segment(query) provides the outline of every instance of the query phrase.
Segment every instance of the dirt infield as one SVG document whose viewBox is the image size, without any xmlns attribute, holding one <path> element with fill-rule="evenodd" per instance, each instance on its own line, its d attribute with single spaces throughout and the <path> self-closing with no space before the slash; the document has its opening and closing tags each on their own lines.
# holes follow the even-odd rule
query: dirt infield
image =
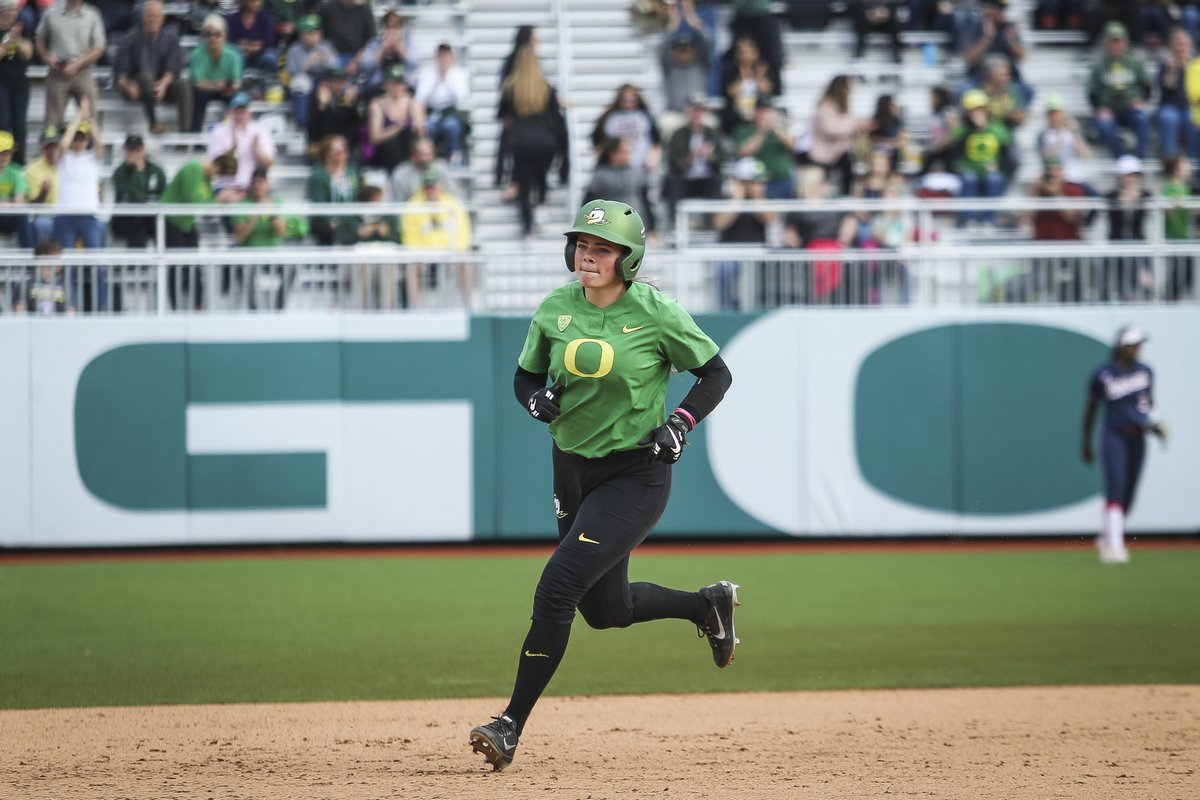
<svg viewBox="0 0 1200 800">
<path fill-rule="evenodd" d="M 539 797 L 590 800 L 641 798 L 934 798 L 983 800 L 1128 798 L 1132 800 L 1195 800 L 1200 794 L 1200 685 L 744 694 L 544 699 L 523 739 L 512 769 L 492 775 L 466 745 L 468 730 L 499 709 L 499 701 L 475 700 L 0 711 L 0 795 L 5 798 L 114 800 L 128 798 L 231 800 L 382 798 L 480 800 Z"/>
</svg>

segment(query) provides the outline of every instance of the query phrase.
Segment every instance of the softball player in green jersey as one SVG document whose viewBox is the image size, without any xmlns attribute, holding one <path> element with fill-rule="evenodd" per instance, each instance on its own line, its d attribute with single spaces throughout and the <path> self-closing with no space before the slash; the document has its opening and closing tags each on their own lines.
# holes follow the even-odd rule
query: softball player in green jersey
<svg viewBox="0 0 1200 800">
<path fill-rule="evenodd" d="M 708 639 L 715 664 L 723 669 L 733 658 L 736 643 L 734 619 L 738 586 L 724 580 L 691 593 L 628 580 L 629 555 L 648 535 L 667 505 L 672 466 L 681 456 L 686 435 L 718 405 L 732 379 L 714 343 L 683 308 L 648 284 L 634 282 L 645 254 L 645 228 L 638 214 L 626 204 L 598 199 L 584 205 L 566 234 L 566 265 L 579 278 L 546 296 L 533 317 L 513 382 L 517 399 L 534 419 L 548 423 L 553 445 L 554 496 L 559 542 L 536 587 L 530 628 L 520 653 L 514 690 L 505 712 L 471 731 L 469 742 L 498 771 L 511 764 L 524 725 L 564 655 L 576 609 L 593 629 L 619 627 L 656 619 L 688 619 Z M 672 368 L 697 376 L 680 406 L 667 416 L 664 401 Z"/>
</svg>

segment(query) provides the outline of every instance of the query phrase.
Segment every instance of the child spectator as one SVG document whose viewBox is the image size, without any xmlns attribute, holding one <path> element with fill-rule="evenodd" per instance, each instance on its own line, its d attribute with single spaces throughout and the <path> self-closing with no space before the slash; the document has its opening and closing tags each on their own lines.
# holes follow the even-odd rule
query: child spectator
<svg viewBox="0 0 1200 800">
<path fill-rule="evenodd" d="M 75 307 L 68 304 L 68 293 L 61 263 L 62 248 L 56 241 L 48 240 L 38 244 L 34 249 L 35 265 L 26 289 L 25 296 L 17 306 L 18 313 L 25 311 L 31 314 L 49 316 L 66 313 L 71 314 L 75 313 Z"/>
<path fill-rule="evenodd" d="M 1005 124 L 990 118 L 987 103 L 987 95 L 981 90 L 970 90 L 961 98 L 965 117 L 954 135 L 957 170 L 962 183 L 961 194 L 963 198 L 993 198 L 1003 195 L 1007 187 L 1003 168 L 1011 143 L 1011 136 Z M 959 218 L 960 226 L 972 223 L 992 224 L 996 211 L 989 209 L 964 211 Z"/>
</svg>

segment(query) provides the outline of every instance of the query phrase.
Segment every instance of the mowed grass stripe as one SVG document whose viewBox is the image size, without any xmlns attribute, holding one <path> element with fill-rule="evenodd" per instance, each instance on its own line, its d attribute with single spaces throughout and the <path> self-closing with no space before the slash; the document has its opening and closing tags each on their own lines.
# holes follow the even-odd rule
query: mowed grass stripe
<svg viewBox="0 0 1200 800">
<path fill-rule="evenodd" d="M 0 708 L 491 696 L 508 695 L 544 557 L 391 557 L 143 560 L 24 564 L 0 566 Z M 1135 550 L 1131 565 L 1103 568 L 1090 551 L 967 552 L 950 549 L 943 553 L 870 552 L 713 555 L 635 554 L 630 578 L 690 589 L 722 577 L 742 583 L 738 658 L 728 670 L 717 670 L 691 624 L 665 620 L 616 631 L 591 631 L 579 620 L 565 661 L 551 686 L 551 694 L 576 694 L 1075 684 L 1200 682 L 1200 550 Z"/>
</svg>

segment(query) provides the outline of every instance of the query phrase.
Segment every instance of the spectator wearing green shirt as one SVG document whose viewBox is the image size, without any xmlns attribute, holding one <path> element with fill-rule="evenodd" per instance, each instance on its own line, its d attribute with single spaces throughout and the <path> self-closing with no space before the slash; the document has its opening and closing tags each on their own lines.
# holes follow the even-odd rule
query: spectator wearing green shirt
<svg viewBox="0 0 1200 800">
<path fill-rule="evenodd" d="M 1094 110 L 1097 133 L 1115 158 L 1127 153 L 1118 131 L 1118 126 L 1128 128 L 1134 133 L 1136 141 L 1133 154 L 1140 159 L 1145 158 L 1149 134 L 1149 118 L 1145 109 L 1145 104 L 1150 95 L 1152 86 L 1144 61 L 1128 52 L 1128 35 L 1126 27 L 1121 22 L 1111 21 L 1104 27 L 1103 53 L 1092 63 L 1087 86 L 1088 98 Z"/>
<path fill-rule="evenodd" d="M 260 167 L 254 170 L 246 197 L 241 203 L 259 206 L 253 215 L 234 217 L 232 223 L 236 245 L 250 247 L 278 247 L 282 242 L 288 229 L 285 216 L 269 213 L 269 208 L 278 202 L 271 193 L 267 169 Z"/>
<path fill-rule="evenodd" d="M 237 158 L 229 154 L 224 154 L 207 163 L 196 161 L 185 164 L 169 182 L 161 197 L 162 204 L 209 204 L 214 202 L 228 202 L 232 197 L 227 194 L 213 195 L 212 180 L 215 176 L 231 177 L 237 173 Z M 168 267 L 168 294 L 171 307 L 178 308 L 176 301 L 178 291 L 187 292 L 193 284 L 196 292 L 192 298 L 196 310 L 202 308 L 203 288 L 202 274 L 196 270 L 194 282 L 189 279 L 195 267 Z M 191 216 L 169 216 L 166 220 L 166 247 L 171 248 L 198 248 L 199 240 L 195 227 L 195 218 Z"/>
<path fill-rule="evenodd" d="M 795 197 L 794 176 L 794 138 L 787 130 L 769 97 L 760 97 L 757 102 L 753 121 L 739 125 L 733 132 L 737 158 L 750 158 L 761 162 L 764 168 L 765 199 L 787 199 Z"/>
<path fill-rule="evenodd" d="M 147 158 L 145 145 L 141 136 L 130 134 L 125 141 L 125 161 L 114 170 L 112 183 L 117 203 L 156 204 L 167 186 L 166 176 L 162 168 Z M 109 226 L 115 236 L 125 239 L 129 248 L 142 249 L 156 237 L 156 218 L 152 216 L 114 216 Z"/>
<path fill-rule="evenodd" d="M 207 104 L 215 98 L 227 103 L 241 87 L 243 66 L 242 57 L 238 50 L 227 42 L 227 25 L 222 17 L 212 14 L 205 18 L 202 28 L 203 44 L 193 49 L 189 62 L 189 76 L 193 89 L 192 132 L 197 133 L 202 130 Z"/>
<path fill-rule="evenodd" d="M 15 149 L 15 140 L 11 132 L 0 130 L 0 206 L 6 206 L 25 203 L 28 195 L 28 187 L 22 170 L 12 162 Z M 19 245 L 23 248 L 31 247 L 29 225 L 27 217 L 23 215 L 1 215 L 0 220 L 0 234 L 17 234 Z"/>
<path fill-rule="evenodd" d="M 330 135 L 323 138 L 316 149 L 317 161 L 307 181 L 306 196 L 309 201 L 315 203 L 355 203 L 360 183 L 357 170 L 349 161 L 349 149 L 345 137 L 338 135 Z M 312 217 L 311 230 L 320 245 L 352 245 L 358 242 L 357 232 L 348 217 Z"/>
<path fill-rule="evenodd" d="M 207 163 L 196 161 L 185 164 L 169 182 L 161 197 L 161 202 L 165 204 L 208 204 L 214 202 L 225 202 L 229 199 L 224 196 L 215 196 L 212 187 L 212 179 L 217 176 L 230 177 L 237 173 L 237 158 L 229 154 L 224 154 Z M 188 216 L 168 216 L 166 222 L 166 247 L 171 248 L 198 248 L 198 237 L 195 230 L 195 218 Z"/>
<path fill-rule="evenodd" d="M 961 182 L 960 196 L 965 199 L 999 197 L 1005 193 L 1007 186 L 1003 171 L 1011 144 L 1011 135 L 1006 125 L 990 117 L 987 94 L 978 88 L 965 92 L 962 101 L 965 117 L 952 135 L 952 148 L 957 161 L 957 169 Z M 991 224 L 996 213 L 992 210 L 963 211 L 959 219 L 959 225 L 975 223 Z"/>
<path fill-rule="evenodd" d="M 253 171 L 246 196 L 241 204 L 256 206 L 252 215 L 231 218 L 236 245 L 244 247 L 278 247 L 286 237 L 288 225 L 286 217 L 273 213 L 272 207 L 278 202 L 271 192 L 267 168 L 259 167 Z M 265 299 L 269 306 L 276 309 L 283 308 L 283 289 L 285 284 L 282 266 L 253 264 L 250 268 L 246 277 L 248 290 L 248 303 L 250 310 L 258 309 L 259 299 Z"/>
<path fill-rule="evenodd" d="M 1190 162 L 1186 156 L 1174 155 L 1163 159 L 1164 181 L 1161 188 L 1162 196 L 1173 203 L 1165 215 L 1165 238 L 1170 242 L 1195 239 L 1196 211 L 1182 207 L 1182 203 L 1191 197 L 1189 186 L 1191 171 Z M 1190 295 L 1194 284 L 1194 269 L 1193 258 L 1186 256 L 1174 256 L 1169 259 L 1167 277 L 1166 296 L 1168 300 L 1180 300 Z"/>
</svg>

